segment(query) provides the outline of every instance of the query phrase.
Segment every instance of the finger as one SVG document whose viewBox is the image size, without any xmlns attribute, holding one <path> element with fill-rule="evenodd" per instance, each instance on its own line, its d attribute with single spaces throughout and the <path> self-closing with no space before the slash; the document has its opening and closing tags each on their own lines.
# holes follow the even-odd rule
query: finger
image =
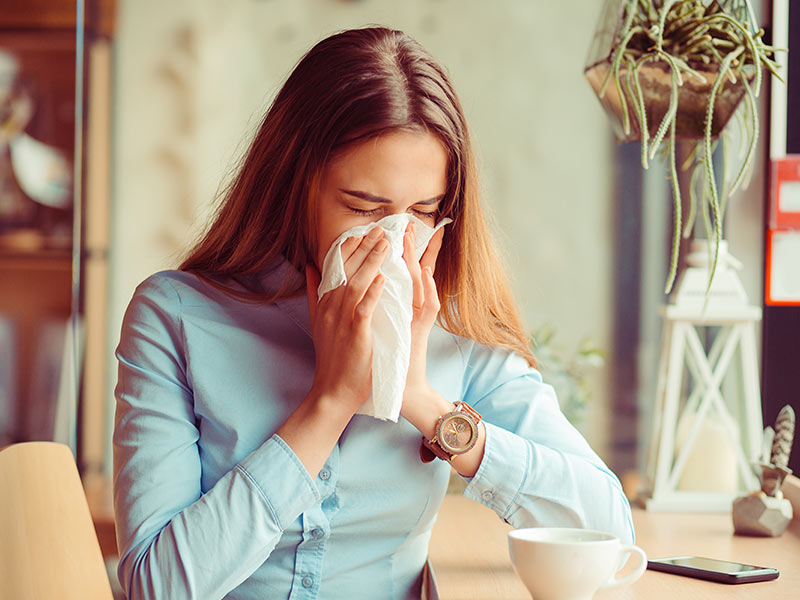
<svg viewBox="0 0 800 600">
<path fill-rule="evenodd" d="M 440 309 L 440 304 L 432 269 L 429 265 L 422 270 L 422 278 L 424 289 L 425 299 L 425 303 L 423 308 L 419 315 L 424 323 L 432 325 L 435 321 Z"/>
<path fill-rule="evenodd" d="M 318 301 L 318 290 L 321 279 L 320 275 L 316 268 L 311 263 L 307 263 L 305 271 L 306 271 L 307 292 L 307 296 L 309 308 L 310 323 L 313 325 L 315 321 Z"/>
<path fill-rule="evenodd" d="M 410 237 L 410 239 L 413 243 L 415 241 L 416 231 L 416 226 L 413 221 L 408 224 L 404 233 L 404 242 L 406 237 Z M 415 246 L 412 242 L 411 251 L 408 255 L 408 257 L 415 260 L 417 259 Z M 406 254 L 404 247 L 404 259 Z"/>
<path fill-rule="evenodd" d="M 361 241 L 344 263 L 345 271 L 346 276 L 349 278 L 357 271 L 379 242 L 385 238 L 384 230 L 380 227 L 374 227 L 367 235 L 363 237 Z"/>
<path fill-rule="evenodd" d="M 364 295 L 378 273 L 382 265 L 388 254 L 389 244 L 388 240 L 381 239 L 372 249 L 356 272 L 349 279 L 345 288 L 345 292 L 347 299 L 343 301 L 347 303 L 353 308 L 363 299 Z"/>
<path fill-rule="evenodd" d="M 383 274 L 378 273 L 372 281 L 361 300 L 356 307 L 354 313 L 354 318 L 367 325 L 371 322 L 371 319 L 378 301 L 382 293 L 386 279 Z"/>
<path fill-rule="evenodd" d="M 441 248 L 444 235 L 444 227 L 438 229 L 431 238 L 425 251 L 420 261 L 420 265 L 422 269 L 428 266 L 431 268 L 432 272 L 435 271 L 435 267 L 438 254 Z"/>
<path fill-rule="evenodd" d="M 404 246 L 403 257 L 412 280 L 412 300 L 414 309 L 419 310 L 424 305 L 425 299 L 421 276 L 420 265 L 416 257 L 413 224 L 410 224 L 404 235 L 403 242 Z"/>
<path fill-rule="evenodd" d="M 364 238 L 364 236 L 357 236 L 346 239 L 341 245 L 341 255 L 343 261 L 346 261 L 351 257 L 353 253 L 358 247 Z"/>
</svg>

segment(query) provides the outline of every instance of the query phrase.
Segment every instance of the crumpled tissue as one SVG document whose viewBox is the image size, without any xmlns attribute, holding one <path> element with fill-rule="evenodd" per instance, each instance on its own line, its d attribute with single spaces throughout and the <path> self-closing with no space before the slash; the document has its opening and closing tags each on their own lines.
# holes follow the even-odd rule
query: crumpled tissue
<svg viewBox="0 0 800 600">
<path fill-rule="evenodd" d="M 403 258 L 403 236 L 410 221 L 415 222 L 416 256 L 420 258 L 434 233 L 452 220 L 444 218 L 433 228 L 408 212 L 385 217 L 377 222 L 355 227 L 341 234 L 332 245 L 324 260 L 318 293 L 319 297 L 347 282 L 341 251 L 343 242 L 352 237 L 363 236 L 376 227 L 382 227 L 390 247 L 380 271 L 386 278 L 383 291 L 374 311 L 372 321 L 373 345 L 371 395 L 356 413 L 397 422 L 400 412 L 410 356 L 411 326 L 413 315 L 413 282 Z"/>
</svg>

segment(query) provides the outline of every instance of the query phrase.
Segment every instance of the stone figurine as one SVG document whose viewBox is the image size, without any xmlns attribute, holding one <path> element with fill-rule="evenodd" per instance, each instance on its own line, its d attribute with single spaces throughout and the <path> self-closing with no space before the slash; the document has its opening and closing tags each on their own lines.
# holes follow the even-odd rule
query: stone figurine
<svg viewBox="0 0 800 600">
<path fill-rule="evenodd" d="M 793 516 L 792 506 L 788 499 L 784 498 L 780 488 L 786 476 L 792 472 L 788 465 L 795 428 L 795 414 L 791 406 L 787 405 L 781 409 L 776 421 L 769 462 L 760 464 L 761 489 L 734 500 L 732 512 L 735 533 L 739 535 L 778 536 L 784 532 Z"/>
</svg>

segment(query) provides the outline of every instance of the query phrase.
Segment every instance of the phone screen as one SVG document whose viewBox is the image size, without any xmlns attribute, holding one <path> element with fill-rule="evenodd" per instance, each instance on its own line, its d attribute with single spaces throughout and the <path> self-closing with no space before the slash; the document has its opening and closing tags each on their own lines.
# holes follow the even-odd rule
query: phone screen
<svg viewBox="0 0 800 600">
<path fill-rule="evenodd" d="M 770 580 L 778 577 L 779 573 L 776 569 L 735 562 L 692 556 L 680 556 L 668 558 L 648 560 L 649 569 L 726 583 L 741 583 Z"/>
<path fill-rule="evenodd" d="M 699 557 L 693 556 L 684 556 L 659 560 L 659 562 L 671 564 L 686 567 L 730 574 L 735 573 L 762 570 L 763 567 L 739 563 Z"/>
</svg>

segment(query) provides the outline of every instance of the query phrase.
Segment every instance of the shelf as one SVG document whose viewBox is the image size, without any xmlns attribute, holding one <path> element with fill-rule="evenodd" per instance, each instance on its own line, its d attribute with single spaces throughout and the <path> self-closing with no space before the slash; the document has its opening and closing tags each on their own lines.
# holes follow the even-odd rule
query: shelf
<svg viewBox="0 0 800 600">
<path fill-rule="evenodd" d="M 10 316 L 15 316 L 35 321 L 37 316 L 54 315 L 69 315 L 71 306 L 72 270 L 71 256 L 62 253 L 50 255 L 37 254 L 17 257 L 0 253 L 0 281 L 2 281 L 2 294 L 0 294 L 0 313 Z"/>
<path fill-rule="evenodd" d="M 0 29 L 15 31 L 48 30 L 60 30 L 74 32 L 76 27 L 76 5 L 75 0 L 26 0 L 22 2 L 5 2 L 0 17 Z M 87 31 L 109 36 L 113 33 L 115 17 L 115 0 L 91 0 L 85 4 L 85 27 Z"/>
<path fill-rule="evenodd" d="M 0 272 L 24 271 L 28 273 L 32 270 L 45 271 L 72 272 L 72 251 L 60 249 L 54 250 L 20 251 L 0 248 Z"/>
</svg>

